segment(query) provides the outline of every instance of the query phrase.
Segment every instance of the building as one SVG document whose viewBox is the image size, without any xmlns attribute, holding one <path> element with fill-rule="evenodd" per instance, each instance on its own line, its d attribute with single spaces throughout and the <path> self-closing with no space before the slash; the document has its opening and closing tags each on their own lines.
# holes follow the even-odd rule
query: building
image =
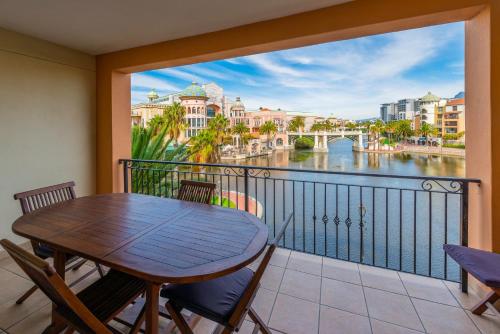
<svg viewBox="0 0 500 334">
<path fill-rule="evenodd" d="M 465 132 L 465 98 L 458 98 L 447 101 L 443 115 L 442 135 L 456 135 Z"/>
<path fill-rule="evenodd" d="M 408 99 L 404 99 L 398 100 L 397 105 L 397 120 L 412 120 L 417 112 L 420 110 L 420 103 L 418 99 L 406 98 Z"/>
<path fill-rule="evenodd" d="M 386 123 L 397 119 L 397 104 L 395 103 L 385 103 L 381 105 L 380 110 L 380 119 Z"/>
<path fill-rule="evenodd" d="M 157 115 L 163 115 L 164 109 L 175 102 L 178 102 L 186 108 L 186 122 L 188 126 L 180 138 L 181 141 L 196 135 L 207 126 L 210 119 L 221 113 L 230 120 L 231 126 L 244 120 L 244 116 L 245 108 L 239 96 L 234 103 L 227 97 L 224 94 L 223 88 L 214 83 L 210 83 L 202 85 L 194 82 L 180 92 L 171 93 L 165 96 L 159 96 L 154 89 L 147 94 L 148 102 L 136 104 L 132 106 L 131 116 L 133 125 L 146 126 L 151 119 Z"/>
<path fill-rule="evenodd" d="M 251 133 L 254 137 L 259 139 L 263 142 L 267 141 L 267 135 L 260 133 L 260 128 L 265 122 L 270 121 L 274 123 L 277 128 L 277 132 L 270 143 L 271 148 L 285 148 L 287 137 L 286 133 L 287 127 L 287 112 L 283 110 L 279 109 L 274 110 L 272 109 L 262 107 L 257 110 L 249 110 L 245 112 L 245 123 L 249 128 Z"/>
</svg>

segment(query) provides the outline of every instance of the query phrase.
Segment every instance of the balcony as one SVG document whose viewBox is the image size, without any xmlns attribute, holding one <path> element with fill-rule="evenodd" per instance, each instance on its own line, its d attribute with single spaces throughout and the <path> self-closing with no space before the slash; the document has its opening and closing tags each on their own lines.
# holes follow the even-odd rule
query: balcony
<svg viewBox="0 0 500 334">
<path fill-rule="evenodd" d="M 489 313 L 480 317 L 472 314 L 469 310 L 480 298 L 473 292 L 463 293 L 457 283 L 368 266 L 279 248 L 264 275 L 261 287 L 254 302 L 254 307 L 275 333 L 330 333 L 334 330 L 339 333 L 426 333 L 483 334 L 499 333 L 500 328 L 500 317 Z M 20 307 L 14 304 L 15 299 L 31 286 L 30 282 L 10 258 L 0 260 L 0 280 L 2 284 L 0 295 L 0 328 L 11 334 L 40 334 L 50 322 L 51 306 L 49 300 L 38 291 Z M 216 324 L 203 318 L 195 328 L 194 333 L 211 333 Z M 74 272 L 69 272 L 69 281 L 73 281 L 93 268 L 89 264 Z M 253 323 L 246 319 L 239 333 L 252 333 Z M 91 278 L 76 285 L 73 289 L 77 291 L 99 277 L 96 272 Z M 127 309 L 119 317 L 128 319 Z M 126 329 L 117 322 L 113 322 L 114 327 Z M 168 324 L 163 321 L 162 328 Z"/>
</svg>

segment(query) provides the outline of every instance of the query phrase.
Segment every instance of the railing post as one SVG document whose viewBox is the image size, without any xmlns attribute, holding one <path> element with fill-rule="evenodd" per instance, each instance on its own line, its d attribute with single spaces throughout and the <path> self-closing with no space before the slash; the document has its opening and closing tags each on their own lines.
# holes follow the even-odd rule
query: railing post
<svg viewBox="0 0 500 334">
<path fill-rule="evenodd" d="M 122 159 L 121 163 L 123 164 L 123 168 L 124 186 L 124 192 L 127 193 L 128 193 L 128 161 L 123 161 Z"/>
<path fill-rule="evenodd" d="M 244 190 L 245 198 L 244 203 L 245 211 L 249 212 L 249 191 L 248 180 L 249 176 L 248 169 L 246 168 L 244 168 Z"/>
<path fill-rule="evenodd" d="M 461 245 L 467 247 L 468 245 L 468 205 L 469 187 L 469 183 L 465 180 L 462 184 L 462 213 L 461 236 Z M 467 293 L 468 291 L 468 273 L 461 267 L 461 288 L 462 292 Z"/>
</svg>

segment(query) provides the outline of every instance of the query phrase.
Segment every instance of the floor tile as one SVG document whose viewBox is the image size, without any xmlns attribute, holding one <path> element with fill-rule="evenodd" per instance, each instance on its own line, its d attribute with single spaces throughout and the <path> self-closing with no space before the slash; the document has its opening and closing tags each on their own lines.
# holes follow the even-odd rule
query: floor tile
<svg viewBox="0 0 500 334">
<path fill-rule="evenodd" d="M 280 267 L 269 265 L 266 269 L 263 276 L 261 280 L 261 285 L 265 288 L 274 291 L 278 291 L 279 288 L 282 280 L 285 269 Z"/>
<path fill-rule="evenodd" d="M 309 300 L 313 302 L 319 303 L 320 301 L 321 277 L 297 271 L 288 269 L 286 269 L 281 286 L 279 291 L 292 296 Z"/>
<path fill-rule="evenodd" d="M 1 260 L 0 261 L 0 267 L 25 278 L 29 280 L 29 278 L 19 266 L 11 257 L 8 257 Z"/>
<path fill-rule="evenodd" d="M 266 323 L 268 323 L 271 313 L 277 294 L 277 292 L 269 290 L 262 288 L 260 288 L 257 293 L 255 298 L 252 304 L 252 308 L 256 311 L 259 317 Z M 247 319 L 250 320 L 249 316 L 247 316 Z"/>
<path fill-rule="evenodd" d="M 419 276 L 405 273 L 399 273 L 401 279 L 408 293 L 412 297 L 414 297 L 427 300 L 445 304 L 458 307 L 459 305 L 442 280 L 432 278 Z"/>
<path fill-rule="evenodd" d="M 444 285 L 445 284 L 462 307 L 469 310 L 473 308 L 482 298 L 476 294 L 474 290 L 470 289 L 467 294 L 462 292 L 461 288 L 459 283 L 447 281 L 443 281 Z"/>
<path fill-rule="evenodd" d="M 276 248 L 270 261 L 270 264 L 273 265 L 281 267 L 286 267 L 291 252 L 289 249 L 279 248 L 280 247 Z"/>
<path fill-rule="evenodd" d="M 323 267 L 322 276 L 351 283 L 361 284 L 360 276 L 359 272 L 358 265 L 355 263 L 339 260 L 327 258 L 323 258 Z"/>
<path fill-rule="evenodd" d="M 362 286 L 345 282 L 323 278 L 321 292 L 321 304 L 327 305 L 354 313 L 364 315 L 368 315 Z"/>
<path fill-rule="evenodd" d="M 4 269 L 0 269 L 0 285 L 1 289 L 0 298 L 0 305 L 13 302 L 33 286 L 32 282 L 18 275 Z"/>
<path fill-rule="evenodd" d="M 33 313 L 29 316 L 20 322 L 11 327 L 7 328 L 7 332 L 10 334 L 37 334 L 42 333 L 45 328 L 50 324 L 51 319 L 52 305 L 48 305 Z"/>
<path fill-rule="evenodd" d="M 270 319 L 269 326 L 279 331 L 289 334 L 317 333 L 318 329 L 319 304 L 314 303 L 304 300 L 281 294 L 278 294 L 276 302 Z"/>
<path fill-rule="evenodd" d="M 287 268 L 320 276 L 322 268 L 322 257 L 315 255 L 293 251 L 290 255 L 287 266 Z"/>
<path fill-rule="evenodd" d="M 466 312 L 483 334 L 496 334 L 500 333 L 500 317 L 489 314 L 484 313 L 480 316 L 472 314 L 470 311 L 466 311 Z"/>
<path fill-rule="evenodd" d="M 14 299 L 0 305 L 0 328 L 8 328 L 27 317 L 31 314 L 39 310 L 44 306 L 49 304 L 50 300 L 39 290 L 37 290 L 27 299 L 23 303 L 19 305 L 15 304 L 15 300 Z"/>
<path fill-rule="evenodd" d="M 238 334 L 253 334 L 253 331 L 255 327 L 255 325 L 253 322 L 245 320 L 241 326 L 239 332 L 238 330 Z"/>
<path fill-rule="evenodd" d="M 370 317 L 395 324 L 412 329 L 423 331 L 422 325 L 413 306 L 409 297 L 393 293 L 370 288 L 364 288 L 365 295 L 367 303 L 368 310 Z"/>
<path fill-rule="evenodd" d="M 371 325 L 373 334 L 416 334 L 423 333 L 418 331 L 406 328 L 385 322 L 379 320 L 373 319 L 371 319 Z"/>
<path fill-rule="evenodd" d="M 454 307 L 431 302 L 417 299 L 412 300 L 425 328 L 428 333 L 445 334 L 449 333 L 452 334 L 480 334 L 473 322 L 467 315 L 463 309 Z"/>
<path fill-rule="evenodd" d="M 402 294 L 406 294 L 406 292 L 398 274 L 396 271 L 363 265 L 359 265 L 360 273 L 363 286 L 379 289 L 396 293 Z"/>
<path fill-rule="evenodd" d="M 319 334 L 329 334 L 333 332 L 347 334 L 370 334 L 371 332 L 369 319 L 366 317 L 321 305 L 320 316 Z"/>
</svg>

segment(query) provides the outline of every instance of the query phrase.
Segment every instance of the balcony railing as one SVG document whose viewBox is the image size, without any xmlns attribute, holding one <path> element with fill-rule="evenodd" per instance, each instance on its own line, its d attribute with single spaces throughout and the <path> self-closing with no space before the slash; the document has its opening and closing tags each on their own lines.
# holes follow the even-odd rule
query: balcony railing
<svg viewBox="0 0 500 334">
<path fill-rule="evenodd" d="M 294 212 L 293 220 L 283 240 L 283 247 L 330 257 L 427 276 L 466 283 L 467 275 L 443 252 L 442 245 L 446 243 L 467 245 L 468 235 L 468 209 L 469 187 L 471 183 L 480 183 L 478 179 L 391 175 L 252 166 L 135 160 L 122 159 L 124 182 L 124 191 L 170 198 L 176 198 L 181 179 L 206 181 L 218 184 L 214 204 L 232 207 L 253 213 L 269 226 L 271 238 L 276 232 L 276 224 L 283 220 L 287 213 Z M 468 284 L 461 284 L 465 292 Z"/>
</svg>

